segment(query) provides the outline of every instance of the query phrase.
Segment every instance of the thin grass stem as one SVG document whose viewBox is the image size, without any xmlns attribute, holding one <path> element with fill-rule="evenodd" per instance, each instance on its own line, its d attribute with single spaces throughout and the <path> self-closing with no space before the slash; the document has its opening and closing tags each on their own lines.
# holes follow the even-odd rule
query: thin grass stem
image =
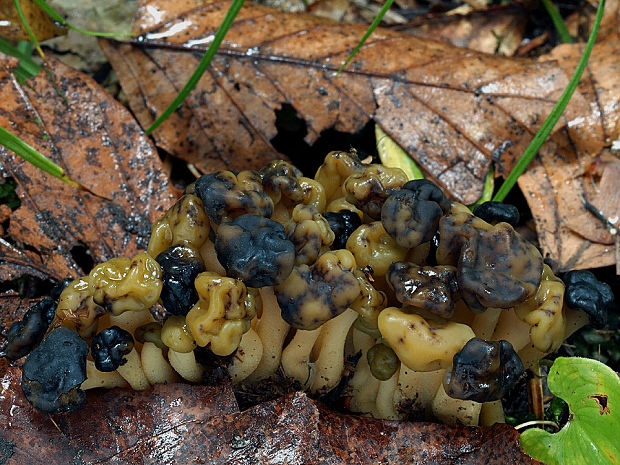
<svg viewBox="0 0 620 465">
<path fill-rule="evenodd" d="M 35 35 L 27 21 L 21 6 L 20 0 L 14 0 L 14 4 L 19 17 L 23 27 L 42 59 L 46 62 L 46 58 Z"/>
<path fill-rule="evenodd" d="M 196 86 L 202 76 L 210 64 L 220 46 L 223 39 L 230 28 L 234 20 L 244 3 L 244 0 L 234 0 L 231 5 L 224 19 L 218 29 L 213 40 L 203 56 L 200 62 L 192 75 L 179 93 L 168 107 L 146 131 L 146 134 L 151 134 L 156 129 L 177 109 Z"/>
<path fill-rule="evenodd" d="M 541 0 L 543 5 L 550 17 L 553 23 L 559 38 L 562 43 L 574 43 L 574 40 L 570 34 L 566 25 L 559 11 L 555 5 L 551 0 Z"/>
<path fill-rule="evenodd" d="M 0 127 L 0 144 L 12 151 L 25 160 L 40 169 L 74 187 L 81 189 L 82 186 L 65 175 L 64 170 L 59 166 L 47 158 L 20 138 L 5 129 Z"/>
<path fill-rule="evenodd" d="M 384 4 L 379 12 L 369 27 L 360 41 L 357 45 L 349 55 L 345 61 L 336 73 L 336 76 L 340 74 L 354 57 L 372 33 L 376 29 L 387 12 L 395 0 L 387 0 Z"/>
<path fill-rule="evenodd" d="M 519 177 L 525 170 L 549 135 L 561 116 L 574 92 L 576 89 L 587 64 L 597 37 L 604 10 L 605 0 L 600 0 L 592 30 L 579 63 L 574 74 L 560 98 L 545 121 L 540 129 L 535 135 L 523 154 L 495 195 L 493 200 L 498 201 L 503 201 L 517 181 Z"/>
</svg>

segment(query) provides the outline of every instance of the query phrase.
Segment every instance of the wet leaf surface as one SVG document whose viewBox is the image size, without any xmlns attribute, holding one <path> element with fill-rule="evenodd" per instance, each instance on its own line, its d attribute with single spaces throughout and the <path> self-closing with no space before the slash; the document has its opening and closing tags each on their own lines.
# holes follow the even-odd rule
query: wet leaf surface
<svg viewBox="0 0 620 465">
<path fill-rule="evenodd" d="M 238 410 L 231 387 L 227 385 L 220 385 L 216 387 L 194 386 L 184 384 L 158 385 L 148 392 L 144 392 L 121 389 L 88 393 L 87 401 L 81 410 L 60 415 L 49 415 L 38 411 L 31 407 L 23 396 L 20 386 L 21 371 L 13 366 L 0 370 L 4 372 L 1 380 L 0 407 L 0 416 L 3 426 L 0 441 L 0 448 L 10 448 L 13 452 L 7 464 L 116 463 L 155 463 L 142 460 L 141 446 L 155 436 L 162 439 L 173 437 L 177 429 L 200 423 L 211 417 L 231 414 Z M 130 456 L 135 448 L 134 461 L 119 461 L 117 456 L 124 453 Z M 163 461 L 156 463 L 171 463 Z"/>
<path fill-rule="evenodd" d="M 173 194 L 154 147 L 127 110 L 106 93 L 91 78 L 53 60 L 50 74 L 42 73 L 24 86 L 19 85 L 9 71 L 15 62 L 0 54 L 0 99 L 3 103 L 0 126 L 16 132 L 22 139 L 61 166 L 70 177 L 84 185 L 100 197 L 76 190 L 25 162 L 4 147 L 0 147 L 0 173 L 15 180 L 21 204 L 10 216 L 7 238 L 0 241 L 0 280 L 13 279 L 25 273 L 45 280 L 85 274 L 74 257 L 77 248 L 86 251 L 96 264 L 116 256 L 131 256 L 145 248 L 150 234 L 150 225 L 173 201 Z"/>
<path fill-rule="evenodd" d="M 538 464 L 520 451 L 517 431 L 506 425 L 479 428 L 446 426 L 436 424 L 380 421 L 340 414 L 318 405 L 302 393 L 291 394 L 238 413 L 230 385 L 221 384 L 216 387 L 194 386 L 183 384 L 160 385 L 147 392 L 138 392 L 124 389 L 89 393 L 87 403 L 81 411 L 51 416 L 35 411 L 26 402 L 19 387 L 20 371 L 9 366 L 0 381 L 0 419 L 6 427 L 0 434 L 0 454 L 10 457 L 5 464 L 74 463 L 143 464 L 150 463 L 170 464 L 174 463 L 243 464 L 252 463 L 277 464 L 376 464 L 380 463 L 423 464 Z"/>
<path fill-rule="evenodd" d="M 275 135 L 275 110 L 286 102 L 292 105 L 307 124 L 306 142 L 313 143 L 326 128 L 355 133 L 372 118 L 424 168 L 425 172 L 461 201 L 471 203 L 478 198 L 491 160 L 497 160 L 499 174 L 506 174 L 542 122 L 568 81 L 566 75 L 554 62 L 541 63 L 490 56 L 384 29 L 375 32 L 344 74 L 332 76 L 365 31 L 364 25 L 345 25 L 304 15 L 283 14 L 255 4 L 246 4 L 228 34 L 223 48 L 185 105 L 153 135 L 160 146 L 206 170 L 260 163 L 266 154 L 276 156 L 269 142 Z M 104 43 L 104 50 L 118 74 L 132 108 L 143 126 L 150 125 L 155 114 L 161 113 L 191 73 L 230 3 L 223 1 L 157 1 L 141 2 L 135 30 L 145 36 L 134 44 Z M 585 99 L 576 97 L 567 113 L 571 133 L 577 138 L 590 122 L 576 123 L 575 116 L 588 110 Z M 240 159 L 233 159 L 233 153 L 244 153 Z"/>
</svg>

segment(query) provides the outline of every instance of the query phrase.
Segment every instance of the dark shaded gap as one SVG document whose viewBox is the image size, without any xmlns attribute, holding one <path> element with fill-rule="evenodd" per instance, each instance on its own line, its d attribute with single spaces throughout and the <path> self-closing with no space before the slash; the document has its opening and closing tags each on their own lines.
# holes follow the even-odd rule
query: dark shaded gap
<svg viewBox="0 0 620 465">
<path fill-rule="evenodd" d="M 70 251 L 72 257 L 76 264 L 79 266 L 83 273 L 83 275 L 88 275 L 94 266 L 94 262 L 89 249 L 85 244 L 81 243 L 80 244 L 73 246 Z"/>
<path fill-rule="evenodd" d="M 289 157 L 293 164 L 301 170 L 305 176 L 313 177 L 329 151 L 356 149 L 362 159 L 367 155 L 376 156 L 376 150 L 374 130 L 374 122 L 370 119 L 361 130 L 353 134 L 339 131 L 330 128 L 321 132 L 320 136 L 311 147 L 304 139 L 308 132 L 306 122 L 299 115 L 292 105 L 286 103 L 276 112 L 276 120 L 275 124 L 278 134 L 269 141 L 277 151 Z"/>
</svg>

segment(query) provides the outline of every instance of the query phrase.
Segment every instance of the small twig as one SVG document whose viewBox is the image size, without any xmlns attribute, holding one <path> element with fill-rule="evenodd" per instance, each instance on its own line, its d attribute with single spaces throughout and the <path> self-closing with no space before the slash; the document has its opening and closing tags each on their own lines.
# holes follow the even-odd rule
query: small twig
<svg viewBox="0 0 620 465">
<path fill-rule="evenodd" d="M 542 379 L 539 365 L 537 365 L 535 373 L 533 378 L 529 380 L 528 385 L 528 392 L 530 403 L 531 408 L 534 414 L 538 420 L 544 420 L 544 407 L 543 398 Z"/>
<path fill-rule="evenodd" d="M 188 169 L 195 178 L 199 178 L 202 175 L 195 165 L 191 163 L 187 163 L 187 167 Z"/>
<path fill-rule="evenodd" d="M 585 209 L 594 215 L 597 219 L 603 223 L 610 234 L 614 236 L 618 235 L 618 227 L 613 223 L 610 220 L 604 213 L 595 206 L 586 200 L 584 195 L 582 193 L 581 199 Z"/>
</svg>

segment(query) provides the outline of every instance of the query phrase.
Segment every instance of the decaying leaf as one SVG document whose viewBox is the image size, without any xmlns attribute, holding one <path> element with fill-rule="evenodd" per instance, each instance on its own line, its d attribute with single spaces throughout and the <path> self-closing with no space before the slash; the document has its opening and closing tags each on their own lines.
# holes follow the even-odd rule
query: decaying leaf
<svg viewBox="0 0 620 465">
<path fill-rule="evenodd" d="M 32 0 L 21 0 L 20 3 L 24 16 L 33 33 L 39 41 L 42 41 L 64 34 L 65 30 L 61 28 Z M 28 35 L 22 24 L 13 0 L 1 0 L 0 3 L 0 30 L 0 36 L 13 40 L 30 40 Z"/>
<path fill-rule="evenodd" d="M 90 392 L 85 406 L 80 411 L 51 416 L 35 411 L 24 398 L 19 387 L 20 371 L 10 366 L 0 381 L 0 417 L 6 426 L 0 434 L 0 454 L 5 454 L 7 465 L 62 463 L 102 463 L 135 465 L 148 463 L 263 464 L 372 464 L 383 463 L 451 465 L 455 463 L 476 465 L 515 464 L 538 464 L 520 450 L 517 431 L 506 425 L 479 428 L 446 426 L 436 424 L 380 421 L 340 414 L 319 406 L 303 393 L 297 393 L 238 412 L 230 386 L 225 384 L 213 387 L 180 384 L 160 385 L 145 393 L 120 389 L 103 392 Z"/>
<path fill-rule="evenodd" d="M 512 56 L 520 45 L 524 35 L 527 18 L 527 12 L 518 6 L 509 6 L 507 7 L 497 7 L 480 11 L 474 11 L 466 15 L 446 15 L 417 18 L 410 23 L 394 27 L 394 29 L 428 39 L 438 39 L 446 41 L 456 46 L 491 54 L 495 53 L 506 56 Z"/>
<path fill-rule="evenodd" d="M 539 151 L 539 158 L 519 180 L 519 185 L 524 192 L 535 219 L 540 243 L 544 251 L 558 270 L 606 266 L 616 263 L 614 239 L 607 232 L 604 224 L 584 208 L 583 200 L 594 204 L 612 219 L 620 215 L 619 204 L 609 192 L 618 192 L 618 179 L 612 173 L 620 158 L 609 150 L 620 118 L 620 42 L 618 14 L 618 1 L 611 1 L 604 17 L 607 34 L 594 48 L 587 68 L 577 90 L 588 102 L 590 110 L 582 115 L 583 120 L 600 121 L 599 125 L 592 125 L 591 130 L 582 134 L 577 140 L 566 131 L 560 131 Z M 556 60 L 562 68 L 569 72 L 575 68 L 583 50 L 583 45 L 564 45 L 555 48 L 549 56 L 542 57 L 543 60 Z M 598 150 L 593 149 L 598 145 L 596 141 L 604 143 Z M 617 25 L 613 33 L 611 24 Z"/>
<path fill-rule="evenodd" d="M 269 140 L 276 135 L 274 111 L 287 101 L 308 124 L 307 143 L 313 143 L 325 128 L 354 132 L 372 118 L 422 166 L 428 176 L 437 181 L 456 198 L 469 204 L 478 199 L 491 160 L 497 160 L 498 174 L 506 174 L 543 121 L 568 81 L 565 73 L 552 62 L 541 63 L 490 56 L 384 29 L 376 30 L 346 71 L 337 77 L 333 75 L 363 34 L 366 26 L 341 24 L 304 15 L 283 14 L 255 4 L 246 4 L 229 32 L 222 50 L 183 107 L 154 134 L 157 143 L 171 153 L 184 158 L 204 170 L 261 164 L 265 157 L 276 157 Z M 141 3 L 135 29 L 144 36 L 132 44 L 106 42 L 102 45 L 120 79 L 134 112 L 145 127 L 166 107 L 191 74 L 230 3 L 226 1 L 156 0 Z M 577 137 L 591 121 L 577 122 L 576 117 L 587 110 L 586 100 L 577 95 L 566 112 L 570 132 Z"/>
<path fill-rule="evenodd" d="M 3 103 L 3 110 L 0 114 L 0 126 L 13 131 L 29 144 L 61 166 L 70 177 L 86 186 L 99 197 L 75 189 L 39 170 L 3 147 L 0 147 L 0 171 L 3 177 L 12 177 L 16 183 L 21 206 L 11 214 L 7 240 L 0 240 L 0 280 L 14 279 L 24 273 L 44 279 L 57 279 L 84 274 L 72 255 L 72 248 L 86 247 L 95 264 L 117 256 L 130 256 L 145 248 L 150 234 L 150 225 L 173 201 L 173 193 L 153 146 L 127 110 L 106 93 L 90 78 L 56 61 L 51 61 L 51 73 L 42 73 L 24 86 L 19 85 L 10 71 L 11 60 L 0 54 L 0 99 Z"/>
</svg>

